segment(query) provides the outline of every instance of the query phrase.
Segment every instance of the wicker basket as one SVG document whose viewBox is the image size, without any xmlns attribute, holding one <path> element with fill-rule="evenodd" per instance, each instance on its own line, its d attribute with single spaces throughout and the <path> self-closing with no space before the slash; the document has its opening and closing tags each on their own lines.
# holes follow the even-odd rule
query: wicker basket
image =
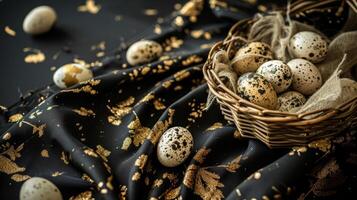
<svg viewBox="0 0 357 200">
<path fill-rule="evenodd" d="M 209 53 L 208 58 L 203 68 L 203 73 L 212 94 L 216 97 L 217 101 L 220 105 L 221 110 L 226 120 L 235 124 L 238 130 L 239 136 L 247 138 L 255 138 L 260 140 L 270 147 L 288 147 L 305 145 L 315 140 L 326 138 L 336 135 L 347 129 L 352 128 L 357 126 L 357 97 L 332 109 L 320 110 L 306 113 L 298 114 L 282 112 L 275 110 L 269 110 L 254 104 L 240 97 L 228 88 L 222 81 L 214 71 L 212 63 L 214 54 L 221 49 L 226 50 L 231 58 L 242 44 L 237 36 L 244 36 L 254 22 L 254 18 L 240 21 L 231 28 L 225 40 L 217 43 L 212 48 Z M 300 10 L 296 8 L 304 8 L 299 4 L 291 6 L 291 10 Z"/>
</svg>

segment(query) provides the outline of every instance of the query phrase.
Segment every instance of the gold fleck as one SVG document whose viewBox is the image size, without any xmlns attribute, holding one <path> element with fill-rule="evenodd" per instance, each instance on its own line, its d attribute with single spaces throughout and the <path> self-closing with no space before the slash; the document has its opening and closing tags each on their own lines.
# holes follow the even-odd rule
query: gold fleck
<svg viewBox="0 0 357 200">
<path fill-rule="evenodd" d="M 56 177 L 61 175 L 65 172 L 54 171 L 56 172 L 52 173 L 52 177 Z"/>
<path fill-rule="evenodd" d="M 40 154 L 41 154 L 42 157 L 49 158 L 49 155 L 48 150 L 44 149 L 43 149 Z"/>
<path fill-rule="evenodd" d="M 95 114 L 91 109 L 83 108 L 85 107 L 80 107 L 80 109 L 73 109 L 74 112 L 82 116 L 95 116 Z"/>
<path fill-rule="evenodd" d="M 120 15 L 116 15 L 114 18 L 115 22 L 116 20 L 117 22 L 122 20 L 122 16 Z"/>
<path fill-rule="evenodd" d="M 105 188 L 104 188 L 99 191 L 103 194 L 107 194 L 108 192 L 109 191 Z"/>
<path fill-rule="evenodd" d="M 17 174 L 13 174 L 11 177 L 11 179 L 15 181 L 16 182 L 22 182 L 26 180 L 31 178 L 31 177 L 27 175 Z"/>
<path fill-rule="evenodd" d="M 174 74 L 174 76 L 176 80 L 176 81 L 180 81 L 190 76 L 190 72 L 185 70 L 181 70 L 183 71 L 180 71 Z"/>
<path fill-rule="evenodd" d="M 0 172 L 2 172 L 8 174 L 15 174 L 13 173 L 21 172 L 25 171 L 25 168 L 23 167 L 18 166 L 17 164 L 4 156 L 0 155 Z"/>
<path fill-rule="evenodd" d="M 183 40 L 181 39 L 176 38 L 178 37 L 173 36 L 165 40 L 163 44 L 162 45 L 165 51 L 171 51 L 172 49 L 176 49 L 181 47 L 183 44 Z"/>
<path fill-rule="evenodd" d="M 84 153 L 89 156 L 94 157 L 98 157 L 98 156 L 94 151 L 93 149 L 87 147 L 87 148 L 83 150 Z"/>
<path fill-rule="evenodd" d="M 96 146 L 97 150 L 96 148 L 96 153 L 106 162 L 108 161 L 108 157 L 109 157 L 111 153 L 112 152 L 106 149 L 100 145 L 98 145 Z"/>
<path fill-rule="evenodd" d="M 117 126 L 120 125 L 121 121 L 121 118 L 129 113 L 131 113 L 130 112 L 134 103 L 135 99 L 134 97 L 129 97 L 129 98 L 125 100 L 120 102 L 114 106 L 110 107 L 111 106 L 107 106 L 107 107 L 110 111 L 113 114 L 107 117 L 108 122 L 112 124 Z"/>
<path fill-rule="evenodd" d="M 223 127 L 223 124 L 219 122 L 214 123 L 213 125 L 206 129 L 206 131 L 212 131 Z"/>
<path fill-rule="evenodd" d="M 5 26 L 4 30 L 5 32 L 6 33 L 11 36 L 15 37 L 16 36 L 16 32 L 8 26 Z"/>
<path fill-rule="evenodd" d="M 200 63 L 203 59 L 200 57 L 196 55 L 191 55 L 193 56 L 190 56 L 184 60 L 182 60 L 182 64 L 185 66 L 192 65 L 190 64 L 196 63 Z"/>
<path fill-rule="evenodd" d="M 156 144 L 163 133 L 172 123 L 173 119 L 173 114 L 174 116 L 175 110 L 173 109 L 169 109 L 168 112 L 168 119 L 164 121 L 158 121 L 154 126 L 150 132 L 150 133 L 148 137 L 152 144 Z"/>
<path fill-rule="evenodd" d="M 181 187 L 180 189 L 180 186 L 169 190 L 165 195 L 164 199 L 166 200 L 170 200 L 179 199 L 180 191 Z"/>
<path fill-rule="evenodd" d="M 97 5 L 94 0 L 87 0 L 85 5 L 81 5 L 78 7 L 78 11 L 81 12 L 88 12 L 92 14 L 96 14 L 100 11 L 101 7 L 98 3 Z"/>
<path fill-rule="evenodd" d="M 150 93 L 148 94 L 139 101 L 141 103 L 147 102 L 155 98 L 154 94 Z"/>
<path fill-rule="evenodd" d="M 37 49 L 28 48 L 24 48 L 23 52 L 31 52 L 31 54 L 30 54 L 26 56 L 25 55 L 24 61 L 27 63 L 34 63 L 34 64 L 43 62 L 46 58 L 45 54 L 39 50 Z"/>
<path fill-rule="evenodd" d="M 157 24 L 156 24 L 154 29 L 154 33 L 159 34 L 163 33 L 162 32 L 161 26 Z"/>
<path fill-rule="evenodd" d="M 156 9 L 145 9 L 144 12 L 145 15 L 148 16 L 156 16 L 158 14 L 158 10 Z"/>
<path fill-rule="evenodd" d="M 189 165 L 186 171 L 184 176 L 183 183 L 185 186 L 192 189 L 193 187 L 195 175 L 197 171 L 198 167 L 196 165 L 192 164 L 190 165 Z"/>
<path fill-rule="evenodd" d="M 179 27 L 183 26 L 184 25 L 184 21 L 182 17 L 181 16 L 177 16 L 174 21 L 175 25 Z"/>
<path fill-rule="evenodd" d="M 145 67 L 141 69 L 141 73 L 142 75 L 146 75 L 150 70 L 150 67 Z"/>
<path fill-rule="evenodd" d="M 100 58 L 101 57 L 105 56 L 105 52 L 101 51 L 96 53 L 96 57 Z"/>
<path fill-rule="evenodd" d="M 135 162 L 135 166 L 139 167 L 142 171 L 147 161 L 148 157 L 147 155 L 143 154 L 142 156 L 141 154 Z"/>
<path fill-rule="evenodd" d="M 92 192 L 90 191 L 87 191 L 83 192 L 79 194 L 76 196 L 69 197 L 71 198 L 68 200 L 95 200 L 92 196 Z"/>
<path fill-rule="evenodd" d="M 123 142 L 121 149 L 123 150 L 127 150 L 130 146 L 132 142 L 132 139 L 130 137 L 126 137 Z"/>
<path fill-rule="evenodd" d="M 191 36 L 196 39 L 200 38 L 204 33 L 204 31 L 202 30 L 195 30 L 191 31 Z"/>
<path fill-rule="evenodd" d="M 141 175 L 139 172 L 135 172 L 133 176 L 132 177 L 132 181 L 136 181 L 140 179 Z"/>
<path fill-rule="evenodd" d="M 150 129 L 141 125 L 141 123 L 138 117 L 136 116 L 135 120 L 134 120 L 130 123 L 129 123 L 128 127 L 130 134 L 130 136 L 133 140 L 133 144 L 137 147 L 142 144 L 144 143 L 144 141 L 148 136 L 150 132 Z"/>
<path fill-rule="evenodd" d="M 84 180 L 90 183 L 94 183 L 94 182 L 87 174 L 83 174 L 81 178 L 83 179 L 81 180 Z"/>
<path fill-rule="evenodd" d="M 223 193 L 221 190 L 224 186 L 220 181 L 220 176 L 217 174 L 213 172 L 209 171 L 205 168 L 199 168 L 197 172 L 195 179 L 194 193 L 198 195 L 203 199 L 215 199 L 219 200 L 224 198 Z"/>
<path fill-rule="evenodd" d="M 5 140 L 9 140 L 11 137 L 12 136 L 10 132 L 6 132 L 3 136 L 2 139 Z"/>
<path fill-rule="evenodd" d="M 195 160 L 201 164 L 205 161 L 204 160 L 209 153 L 210 153 L 211 149 L 206 149 L 206 147 L 204 147 L 200 149 L 199 150 L 195 155 L 193 158 Z"/>
<path fill-rule="evenodd" d="M 330 150 L 331 146 L 331 141 L 327 139 L 323 139 L 315 141 L 314 141 L 308 144 L 308 147 L 313 148 L 321 150 L 319 151 L 328 152 Z"/>
<path fill-rule="evenodd" d="M 255 172 L 253 177 L 255 177 L 253 178 L 257 180 L 261 178 L 261 173 L 259 172 Z"/>
<path fill-rule="evenodd" d="M 199 15 L 201 11 L 203 8 L 204 1 L 202 0 L 193 0 L 189 1 L 181 8 L 180 13 L 181 14 L 185 16 L 195 16 Z"/>
<path fill-rule="evenodd" d="M 67 165 L 69 164 L 68 158 L 64 151 L 63 152 L 62 150 L 60 159 Z"/>
<path fill-rule="evenodd" d="M 156 110 L 162 110 L 166 109 L 166 106 L 158 99 L 156 99 L 153 103 Z"/>
<path fill-rule="evenodd" d="M 236 171 L 240 166 L 241 155 L 240 155 L 234 159 L 227 164 L 226 166 L 226 170 L 233 173 L 236 172 Z"/>
<path fill-rule="evenodd" d="M 23 120 L 23 115 L 19 113 L 15 114 L 14 114 L 9 117 L 8 122 L 13 123 L 20 121 L 22 118 Z"/>
<path fill-rule="evenodd" d="M 298 156 L 302 155 L 300 154 L 306 152 L 307 150 L 308 149 L 304 146 L 302 147 L 294 147 L 293 146 L 292 151 L 289 152 L 289 155 L 292 156 L 296 153 L 294 152 L 296 152 Z"/>
</svg>

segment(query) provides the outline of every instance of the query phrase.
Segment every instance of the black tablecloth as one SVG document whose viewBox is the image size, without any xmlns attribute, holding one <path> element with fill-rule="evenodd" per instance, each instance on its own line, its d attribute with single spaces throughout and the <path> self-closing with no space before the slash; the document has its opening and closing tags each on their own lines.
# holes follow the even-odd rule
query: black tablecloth
<svg viewBox="0 0 357 200">
<path fill-rule="evenodd" d="M 41 2 L 23 4 L 13 1 L 0 2 L 2 19 L 0 24 L 11 26 L 18 32 L 16 37 L 1 34 L 1 78 L 1 100 L 7 104 L 9 99 L 14 98 L 15 92 L 6 97 L 7 90 L 16 91 L 16 85 L 26 78 L 22 89 L 41 88 L 22 98 L 17 104 L 2 109 L 0 133 L 1 154 L 0 159 L 0 196 L 5 199 L 17 199 L 22 182 L 28 178 L 37 176 L 49 179 L 59 187 L 65 199 L 85 196 L 100 199 L 300 199 L 334 199 L 355 196 L 356 170 L 356 150 L 354 130 L 350 131 L 332 140 L 322 140 L 305 147 L 296 147 L 292 149 L 270 149 L 258 140 L 235 138 L 235 127 L 224 120 L 217 104 L 205 110 L 208 89 L 203 78 L 201 69 L 211 45 L 225 37 L 230 27 L 238 20 L 252 16 L 255 12 L 276 9 L 287 2 L 271 1 L 190 0 L 185 8 L 190 12 L 172 12 L 175 8 L 180 9 L 181 5 L 174 5 L 174 1 L 124 1 L 98 2 L 103 8 L 96 14 L 77 12 L 77 5 L 71 1 L 51 2 L 43 1 L 55 8 L 59 15 L 59 21 L 54 30 L 43 36 L 32 38 L 21 33 L 21 22 L 26 12 Z M 156 158 L 156 145 L 161 134 L 168 128 L 175 126 L 187 127 L 194 136 L 194 151 L 183 164 L 174 168 L 163 167 Z M 72 61 L 75 54 L 80 58 L 85 57 L 95 75 L 93 80 L 61 91 L 53 85 L 46 87 L 51 78 L 49 67 L 53 65 L 59 66 Z M 328 35 L 333 36 L 342 27 L 348 13 L 347 5 L 342 5 L 338 2 L 330 5 L 323 10 L 312 10 L 299 16 L 299 20 L 315 25 Z M 128 44 L 142 38 L 155 40 L 164 46 L 165 52 L 161 59 L 141 66 L 127 66 L 125 59 L 125 51 Z M 22 48 L 28 46 L 40 49 L 48 55 L 45 63 L 29 65 L 23 62 Z M 95 40 L 106 41 L 105 57 L 99 58 L 90 55 L 98 52 L 88 50 Z M 153 17 L 141 14 L 144 8 L 156 8 L 160 14 L 168 15 L 154 23 Z M 342 8 L 342 14 L 336 17 L 337 10 Z M 50 57 L 59 51 L 57 60 Z M 13 13 L 22 13 L 14 18 Z"/>
</svg>

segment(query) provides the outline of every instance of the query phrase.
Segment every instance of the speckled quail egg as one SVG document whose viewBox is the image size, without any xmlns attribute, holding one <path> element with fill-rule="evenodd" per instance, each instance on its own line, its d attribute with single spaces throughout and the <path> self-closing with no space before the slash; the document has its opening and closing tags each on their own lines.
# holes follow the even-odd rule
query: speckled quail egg
<svg viewBox="0 0 357 200">
<path fill-rule="evenodd" d="M 161 164 L 167 167 L 174 167 L 179 165 L 185 161 L 191 153 L 193 146 L 193 138 L 190 132 L 185 128 L 176 126 L 178 127 L 173 127 L 164 132 L 159 141 L 157 148 L 157 158 Z"/>
<path fill-rule="evenodd" d="M 292 110 L 300 107 L 305 104 L 306 100 L 306 98 L 301 93 L 294 91 L 287 91 L 289 92 L 282 93 L 278 98 L 279 106 L 279 110 L 284 112 L 288 112 Z"/>
<path fill-rule="evenodd" d="M 317 67 L 312 63 L 306 60 L 302 59 L 294 59 L 290 61 L 287 64 L 290 68 L 293 75 L 292 87 L 294 90 L 299 92 L 307 96 L 312 94 L 318 90 L 321 87 L 322 83 L 322 78 L 320 73 Z"/>
<path fill-rule="evenodd" d="M 279 60 L 272 60 L 266 62 L 259 67 L 256 74 L 260 74 L 272 84 L 276 92 L 279 93 L 286 91 L 290 86 L 292 82 L 292 74 L 290 69 L 287 64 Z"/>
<path fill-rule="evenodd" d="M 126 58 L 127 60 L 130 65 L 136 65 L 146 63 L 152 61 L 157 58 L 161 56 L 163 52 L 163 50 L 160 44 L 154 41 L 146 40 L 143 40 L 136 42 L 130 46 L 128 50 L 127 49 Z"/>
<path fill-rule="evenodd" d="M 56 71 L 53 76 L 53 80 L 56 85 L 60 88 L 66 88 L 75 85 L 75 84 L 89 80 L 93 78 L 93 73 L 83 65 L 74 63 L 70 63 L 70 64 L 63 65 L 63 66 L 56 70 Z"/>
<path fill-rule="evenodd" d="M 48 6 L 39 6 L 30 11 L 26 16 L 23 22 L 23 29 L 26 33 L 35 35 L 45 33 L 49 31 L 57 20 L 57 16 L 55 10 L 52 8 Z"/>
<path fill-rule="evenodd" d="M 47 199 L 56 200 L 62 200 L 62 196 L 60 190 L 57 188 L 58 187 L 48 180 L 44 178 L 38 177 L 33 177 L 24 182 L 21 188 L 20 193 L 20 200 L 49 200 Z"/>
<path fill-rule="evenodd" d="M 265 79 L 262 75 L 250 72 L 250 73 L 243 74 L 238 80 L 237 87 L 238 95 L 243 98 L 253 103 L 268 109 L 272 109 L 273 110 L 277 108 L 278 103 L 276 91 L 274 89 L 271 83 Z"/>
<path fill-rule="evenodd" d="M 299 32 L 294 35 L 290 40 L 289 47 L 290 52 L 292 53 L 295 58 L 302 58 L 310 61 L 314 63 L 316 63 L 320 62 L 324 59 L 327 54 L 328 48 L 328 43 L 318 34 L 314 32 L 306 31 L 302 31 L 304 32 Z"/>
<path fill-rule="evenodd" d="M 248 72 L 255 72 L 261 64 L 262 64 L 267 61 L 272 59 L 273 55 L 273 54 L 270 48 L 267 44 L 260 42 L 252 42 L 248 44 L 239 49 L 236 54 L 231 63 L 232 63 L 232 67 L 237 74 L 241 75 Z"/>
</svg>

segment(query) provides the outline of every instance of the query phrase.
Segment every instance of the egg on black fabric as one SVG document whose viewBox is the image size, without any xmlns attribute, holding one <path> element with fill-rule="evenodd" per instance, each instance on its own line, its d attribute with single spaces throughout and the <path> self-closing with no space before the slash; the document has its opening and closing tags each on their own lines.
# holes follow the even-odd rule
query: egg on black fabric
<svg viewBox="0 0 357 200">
<path fill-rule="evenodd" d="M 130 46 L 128 50 L 127 49 L 126 58 L 127 60 L 130 65 L 134 65 L 143 64 L 154 60 L 161 56 L 163 52 L 163 50 L 160 44 L 154 41 L 146 40 L 142 40 L 137 42 L 136 42 Z"/>
<path fill-rule="evenodd" d="M 264 43 L 260 42 L 252 42 L 243 47 L 238 50 L 236 54 L 231 63 L 232 63 L 232 67 L 236 73 L 240 75 L 249 72 L 254 72 L 258 69 L 260 65 L 267 61 L 272 59 L 273 58 L 273 54 L 270 48 L 270 46 Z"/>
<path fill-rule="evenodd" d="M 60 88 L 66 88 L 85 81 L 89 80 L 93 78 L 93 72 L 81 64 L 71 63 L 63 66 L 56 70 L 56 71 L 53 76 L 53 80 L 56 85 Z"/>
<path fill-rule="evenodd" d="M 55 23 L 57 19 L 57 16 L 55 11 L 52 7 L 46 6 L 39 6 L 30 11 L 26 16 L 23 22 L 23 29 L 26 33 L 35 35 L 45 33 L 49 31 Z"/>
<path fill-rule="evenodd" d="M 172 127 L 164 132 L 159 141 L 157 148 L 157 158 L 161 164 L 167 167 L 174 167 L 179 165 L 185 161 L 191 153 L 193 146 L 193 138 L 190 132 L 186 128 L 180 127 Z"/>
<path fill-rule="evenodd" d="M 306 98 L 301 93 L 294 91 L 289 91 L 282 94 L 278 97 L 279 106 L 279 110 L 283 112 L 288 112 L 292 110 L 300 107 L 305 104 L 306 100 Z"/>
<path fill-rule="evenodd" d="M 238 79 L 237 87 L 238 95 L 243 98 L 253 103 L 268 109 L 272 109 L 273 110 L 277 108 L 278 102 L 277 98 L 277 94 L 273 87 L 271 83 L 265 79 L 262 75 L 250 72 L 243 75 Z"/>
<path fill-rule="evenodd" d="M 318 69 L 314 64 L 306 60 L 302 59 L 294 59 L 290 61 L 287 64 L 291 70 L 293 77 L 292 86 L 293 90 L 297 91 L 301 93 L 306 96 L 311 95 L 317 91 L 322 85 L 322 77 L 319 70 Z"/>
<path fill-rule="evenodd" d="M 62 196 L 60 190 L 57 188 L 58 187 L 48 180 L 44 178 L 37 177 L 33 177 L 24 182 L 20 190 L 20 200 L 49 200 L 47 199 L 56 200 L 62 200 Z"/>
<path fill-rule="evenodd" d="M 286 91 L 290 86 L 292 82 L 292 74 L 290 69 L 288 65 L 283 62 L 279 60 L 272 60 L 266 62 L 259 67 L 256 74 L 260 74 L 272 84 L 276 92 L 279 93 Z"/>
<path fill-rule="evenodd" d="M 319 34 L 312 32 L 308 31 L 305 31 L 297 33 L 290 39 L 289 48 L 290 52 L 292 53 L 295 58 L 302 58 L 310 61 L 314 63 L 316 63 L 320 62 L 326 57 L 328 49 L 328 44 Z"/>
</svg>

